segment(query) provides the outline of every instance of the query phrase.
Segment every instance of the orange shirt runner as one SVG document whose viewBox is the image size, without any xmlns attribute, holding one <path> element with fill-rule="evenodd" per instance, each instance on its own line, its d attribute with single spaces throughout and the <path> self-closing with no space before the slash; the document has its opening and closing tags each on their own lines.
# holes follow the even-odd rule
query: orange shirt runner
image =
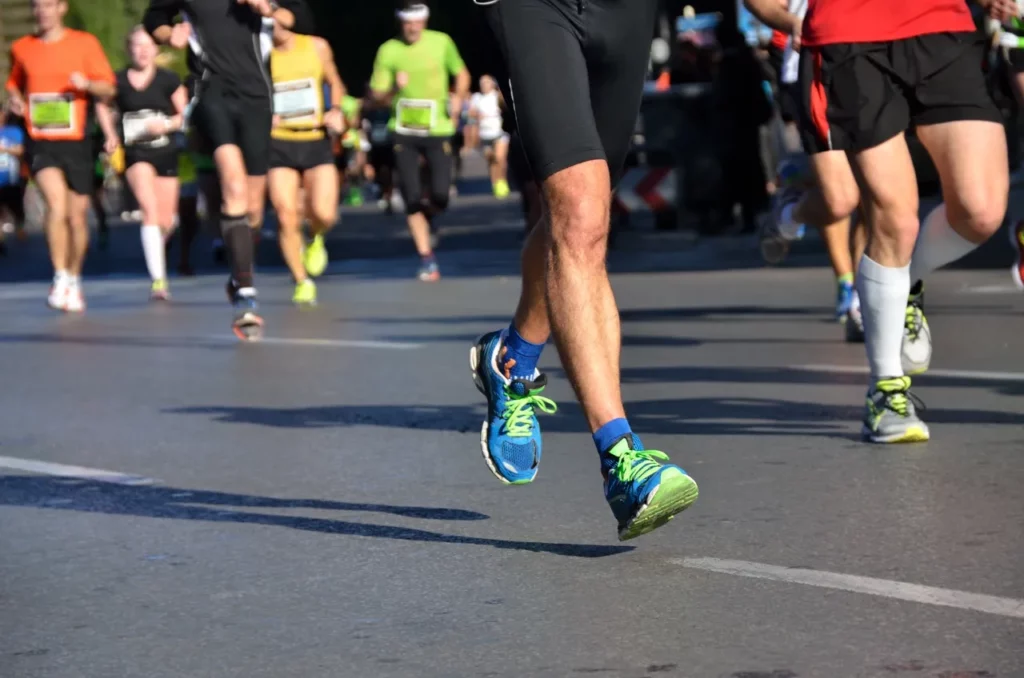
<svg viewBox="0 0 1024 678">
<path fill-rule="evenodd" d="M 91 81 L 115 84 L 115 76 L 98 40 L 89 33 L 65 28 L 60 40 L 47 42 L 34 35 L 24 37 L 16 41 L 11 48 L 12 66 L 6 89 L 20 92 L 26 104 L 26 127 L 29 137 L 34 140 L 75 141 L 85 139 L 89 100 L 88 93 L 75 91 L 69 79 L 73 73 L 80 73 Z"/>
</svg>

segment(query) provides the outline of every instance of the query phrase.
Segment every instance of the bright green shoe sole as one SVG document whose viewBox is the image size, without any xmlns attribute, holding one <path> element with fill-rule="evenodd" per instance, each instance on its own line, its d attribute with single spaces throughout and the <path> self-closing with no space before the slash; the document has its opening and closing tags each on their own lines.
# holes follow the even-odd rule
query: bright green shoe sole
<svg viewBox="0 0 1024 678">
<path fill-rule="evenodd" d="M 697 500 L 699 493 L 697 484 L 692 477 L 678 471 L 665 471 L 658 487 L 648 504 L 639 511 L 626 526 L 619 529 L 619 540 L 624 541 L 635 538 L 663 526 L 675 516 L 688 508 Z"/>
</svg>

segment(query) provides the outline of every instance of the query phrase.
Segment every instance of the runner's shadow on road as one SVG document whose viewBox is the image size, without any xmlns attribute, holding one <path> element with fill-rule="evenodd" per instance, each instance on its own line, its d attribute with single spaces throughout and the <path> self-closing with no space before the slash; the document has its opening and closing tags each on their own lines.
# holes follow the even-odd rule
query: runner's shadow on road
<svg viewBox="0 0 1024 678">
<path fill-rule="evenodd" d="M 624 368 L 620 371 L 622 382 L 626 384 L 665 383 L 684 383 L 787 384 L 823 385 L 828 386 L 857 386 L 866 388 L 868 379 L 865 374 L 831 372 L 782 367 L 728 367 L 696 366 Z M 942 376 L 925 373 L 914 378 L 914 383 L 919 387 L 972 388 L 988 388 L 1005 395 L 1024 396 L 1024 382 L 993 382 L 965 376 Z M 548 371 L 549 376 L 565 378 L 565 373 L 559 367 Z"/>
<path fill-rule="evenodd" d="M 794 435 L 816 435 L 849 439 L 863 416 L 863 407 L 765 398 L 734 397 L 698 398 L 637 401 L 627 402 L 626 409 L 635 431 L 640 434 L 737 436 Z M 283 428 L 324 428 L 358 426 L 441 431 L 478 432 L 484 415 L 484 406 L 354 405 L 289 408 L 226 407 L 190 407 L 167 410 L 175 414 L 205 415 L 217 422 Z M 1024 425 L 1024 414 L 1006 412 L 960 409 L 929 409 L 922 414 L 927 422 L 937 424 L 996 424 L 1018 426 Z M 541 419 L 543 429 L 549 432 L 582 433 L 586 428 L 579 405 L 567 403 L 560 407 L 559 414 Z"/>
<path fill-rule="evenodd" d="M 448 521 L 478 521 L 490 519 L 486 514 L 457 509 L 408 507 L 315 500 L 296 500 L 155 486 L 131 486 L 74 479 L 30 476 L 1 476 L 0 481 L 0 505 L 193 521 L 250 524 L 278 527 L 328 534 L 380 538 L 405 541 L 481 546 L 570 557 L 595 558 L 615 555 L 635 550 L 630 546 L 528 542 L 454 535 L 412 528 L 299 516 L 256 513 L 245 509 L 260 508 L 287 509 L 305 508 L 332 511 L 374 512 L 415 518 Z"/>
</svg>

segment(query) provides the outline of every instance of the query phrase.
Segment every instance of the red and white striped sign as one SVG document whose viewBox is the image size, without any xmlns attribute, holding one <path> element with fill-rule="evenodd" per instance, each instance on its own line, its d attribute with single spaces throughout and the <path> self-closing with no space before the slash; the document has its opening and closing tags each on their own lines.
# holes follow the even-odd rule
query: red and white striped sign
<svg viewBox="0 0 1024 678">
<path fill-rule="evenodd" d="M 674 169 L 667 167 L 637 167 L 628 169 L 620 182 L 614 197 L 615 206 L 617 210 L 628 213 L 639 212 L 658 212 L 674 209 L 676 199 L 676 181 Z"/>
</svg>

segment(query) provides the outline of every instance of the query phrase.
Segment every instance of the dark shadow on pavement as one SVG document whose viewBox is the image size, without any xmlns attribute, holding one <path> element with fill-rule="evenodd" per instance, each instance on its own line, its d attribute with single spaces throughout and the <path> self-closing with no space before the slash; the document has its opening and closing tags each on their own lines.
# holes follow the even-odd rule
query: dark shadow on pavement
<svg viewBox="0 0 1024 678">
<path fill-rule="evenodd" d="M 453 535 L 411 528 L 298 516 L 276 515 L 237 510 L 232 508 L 307 508 L 338 511 L 368 511 L 425 519 L 464 521 L 487 520 L 487 515 L 457 509 L 406 507 L 313 500 L 295 500 L 154 486 L 130 486 L 73 479 L 29 476 L 1 476 L 0 481 L 0 505 L 30 507 L 83 512 L 209 522 L 222 522 L 271 526 L 323 533 L 422 542 L 472 545 L 573 557 L 594 558 L 615 555 L 635 550 L 628 546 L 527 542 Z"/>
<path fill-rule="evenodd" d="M 636 401 L 628 403 L 626 408 L 635 431 L 641 434 L 740 436 L 791 435 L 823 435 L 849 438 L 849 432 L 862 419 L 863 411 L 860 405 L 838 405 L 763 398 L 699 398 Z M 208 416 L 218 422 L 282 428 L 321 428 L 358 426 L 463 432 L 478 431 L 484 412 L 483 406 L 443 406 L 353 405 L 298 408 L 218 407 L 190 407 L 170 410 L 171 413 Z M 926 422 L 937 424 L 1024 425 L 1024 414 L 966 409 L 928 409 L 922 414 Z M 573 403 L 563 405 L 558 416 L 542 418 L 542 426 L 545 431 L 581 433 L 586 429 L 579 406 Z"/>
<path fill-rule="evenodd" d="M 738 367 L 681 366 L 677 367 L 659 367 L 625 368 L 621 370 L 622 383 L 687 383 L 702 382 L 706 383 L 769 384 L 844 385 L 867 386 L 867 376 L 862 374 L 850 374 L 805 370 L 782 367 Z M 998 393 L 1014 396 L 1024 396 L 1024 382 L 998 382 L 960 377 L 931 375 L 927 373 L 913 378 L 917 387 L 989 388 Z M 548 376 L 565 378 L 565 373 L 560 368 L 548 371 Z"/>
</svg>

